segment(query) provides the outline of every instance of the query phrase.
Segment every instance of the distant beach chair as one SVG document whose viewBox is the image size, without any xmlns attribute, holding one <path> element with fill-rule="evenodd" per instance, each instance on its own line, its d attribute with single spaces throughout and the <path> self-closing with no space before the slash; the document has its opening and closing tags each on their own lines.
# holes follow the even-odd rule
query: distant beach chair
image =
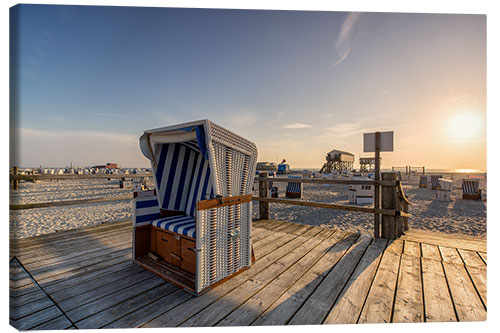
<svg viewBox="0 0 500 333">
<path fill-rule="evenodd" d="M 286 197 L 291 198 L 301 198 L 302 196 L 303 183 L 297 182 L 289 182 L 288 184 L 287 182 L 286 193 Z M 302 177 L 290 176 L 288 178 L 300 179 Z"/>
<path fill-rule="evenodd" d="M 146 131 L 140 138 L 140 148 L 145 157 L 151 161 L 156 190 L 134 192 L 133 261 L 175 285 L 198 296 L 213 287 L 216 283 L 232 276 L 251 265 L 252 257 L 250 233 L 252 217 L 252 185 L 254 181 L 257 153 L 255 144 L 208 120 L 203 120 Z"/>
<path fill-rule="evenodd" d="M 439 201 L 451 201 L 451 192 L 453 189 L 454 184 L 452 180 L 442 179 L 443 178 L 439 179 L 439 188 L 437 191 L 436 195 L 436 199 Z"/>
<path fill-rule="evenodd" d="M 463 199 L 466 200 L 480 200 L 482 199 L 481 194 L 481 190 L 479 187 L 479 179 L 463 179 L 462 182 Z"/>
<path fill-rule="evenodd" d="M 278 198 L 278 187 L 273 186 L 273 182 L 271 180 L 269 183 L 269 196 L 273 198 Z M 271 178 L 275 178 L 276 173 L 273 171 L 269 171 L 269 172 L 268 176 Z"/>
<path fill-rule="evenodd" d="M 431 189 L 434 190 L 438 190 L 440 188 L 439 183 L 439 178 L 441 178 L 444 176 L 440 175 L 431 175 Z"/>
<path fill-rule="evenodd" d="M 428 177 L 424 175 L 421 175 L 420 178 L 419 184 L 419 188 L 427 188 L 428 184 Z"/>
</svg>

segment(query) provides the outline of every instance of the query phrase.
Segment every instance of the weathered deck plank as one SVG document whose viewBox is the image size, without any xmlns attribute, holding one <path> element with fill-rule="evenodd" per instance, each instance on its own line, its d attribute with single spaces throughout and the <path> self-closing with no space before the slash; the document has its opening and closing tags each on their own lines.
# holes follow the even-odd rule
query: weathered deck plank
<svg viewBox="0 0 500 333">
<path fill-rule="evenodd" d="M 387 243 L 386 239 L 376 238 L 369 246 L 348 282 L 324 322 L 324 324 L 356 324 L 361 311 L 381 258 Z"/>
<path fill-rule="evenodd" d="M 415 323 L 424 321 L 421 274 L 420 261 L 420 257 L 413 254 L 403 253 L 399 270 L 398 282 L 394 305 L 393 322 L 410 322 Z"/>
<path fill-rule="evenodd" d="M 11 241 L 11 256 L 15 255 L 27 270 L 14 260 L 10 264 L 10 323 L 18 329 L 50 329 L 254 325 L 313 324 L 381 322 L 456 321 L 485 320 L 487 303 L 486 276 L 486 240 L 468 237 L 453 237 L 427 232 L 411 231 L 399 240 L 389 241 L 311 226 L 277 221 L 255 221 L 252 238 L 257 261 L 245 271 L 199 297 L 191 296 L 131 262 L 131 220 Z"/>
<path fill-rule="evenodd" d="M 369 293 L 359 319 L 358 323 L 387 323 L 391 322 L 393 303 L 397 280 L 400 261 L 403 245 L 403 241 L 397 240 L 389 245 L 384 253 Z"/>
<path fill-rule="evenodd" d="M 422 265 L 422 278 L 424 294 L 425 316 L 425 320 L 428 322 L 442 322 L 457 321 L 457 319 L 454 308 L 448 288 L 441 261 L 439 261 L 424 257 L 421 259 Z"/>
<path fill-rule="evenodd" d="M 458 265 L 451 263 L 443 262 L 445 272 L 451 293 L 452 298 L 458 317 L 459 321 L 482 321 L 486 320 L 486 311 L 463 265 Z"/>
</svg>

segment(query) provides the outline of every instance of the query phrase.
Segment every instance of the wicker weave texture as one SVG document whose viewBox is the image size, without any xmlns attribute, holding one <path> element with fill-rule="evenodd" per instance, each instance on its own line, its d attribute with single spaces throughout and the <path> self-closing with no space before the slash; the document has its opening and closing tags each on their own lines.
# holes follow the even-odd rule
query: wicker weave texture
<svg viewBox="0 0 500 333">
<path fill-rule="evenodd" d="M 251 203 L 245 203 L 241 204 L 221 207 L 198 211 L 197 220 L 198 268 L 196 285 L 197 293 L 211 285 L 233 274 L 242 268 L 250 266 L 251 252 L 250 238 L 251 220 Z"/>
</svg>

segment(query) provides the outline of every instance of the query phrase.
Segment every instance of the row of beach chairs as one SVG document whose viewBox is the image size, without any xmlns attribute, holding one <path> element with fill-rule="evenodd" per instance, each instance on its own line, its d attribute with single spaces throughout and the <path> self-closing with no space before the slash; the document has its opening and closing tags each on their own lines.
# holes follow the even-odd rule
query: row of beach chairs
<svg viewBox="0 0 500 333">
<path fill-rule="evenodd" d="M 453 186 L 453 182 L 442 178 L 442 175 L 430 175 L 430 185 L 428 180 L 428 176 L 422 175 L 419 182 L 419 188 L 428 188 L 429 184 L 431 188 L 433 190 L 451 191 Z M 481 190 L 479 187 L 479 179 L 473 178 L 469 179 L 463 179 L 462 184 L 463 200 L 482 200 L 481 194 Z"/>
<path fill-rule="evenodd" d="M 303 184 L 298 182 L 288 182 L 287 185 L 285 194 L 287 198 L 301 198 L 302 196 Z M 278 187 L 274 185 L 272 181 L 270 181 L 269 184 L 269 193 L 270 197 L 274 198 L 278 198 L 279 194 L 278 189 Z M 275 177 L 275 173 L 269 171 L 268 176 L 271 177 Z M 296 178 L 298 179 L 302 177 L 292 176 L 287 177 L 290 178 Z"/>
</svg>

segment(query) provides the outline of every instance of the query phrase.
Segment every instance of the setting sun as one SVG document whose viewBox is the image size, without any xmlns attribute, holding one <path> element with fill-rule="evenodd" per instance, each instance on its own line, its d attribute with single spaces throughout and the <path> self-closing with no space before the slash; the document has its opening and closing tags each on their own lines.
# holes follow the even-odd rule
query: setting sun
<svg viewBox="0 0 500 333">
<path fill-rule="evenodd" d="M 448 128 L 453 139 L 461 140 L 469 140 L 478 138 L 482 130 L 483 126 L 483 120 L 480 114 L 472 111 L 465 112 L 461 112 L 454 115 L 451 120 Z"/>
</svg>

